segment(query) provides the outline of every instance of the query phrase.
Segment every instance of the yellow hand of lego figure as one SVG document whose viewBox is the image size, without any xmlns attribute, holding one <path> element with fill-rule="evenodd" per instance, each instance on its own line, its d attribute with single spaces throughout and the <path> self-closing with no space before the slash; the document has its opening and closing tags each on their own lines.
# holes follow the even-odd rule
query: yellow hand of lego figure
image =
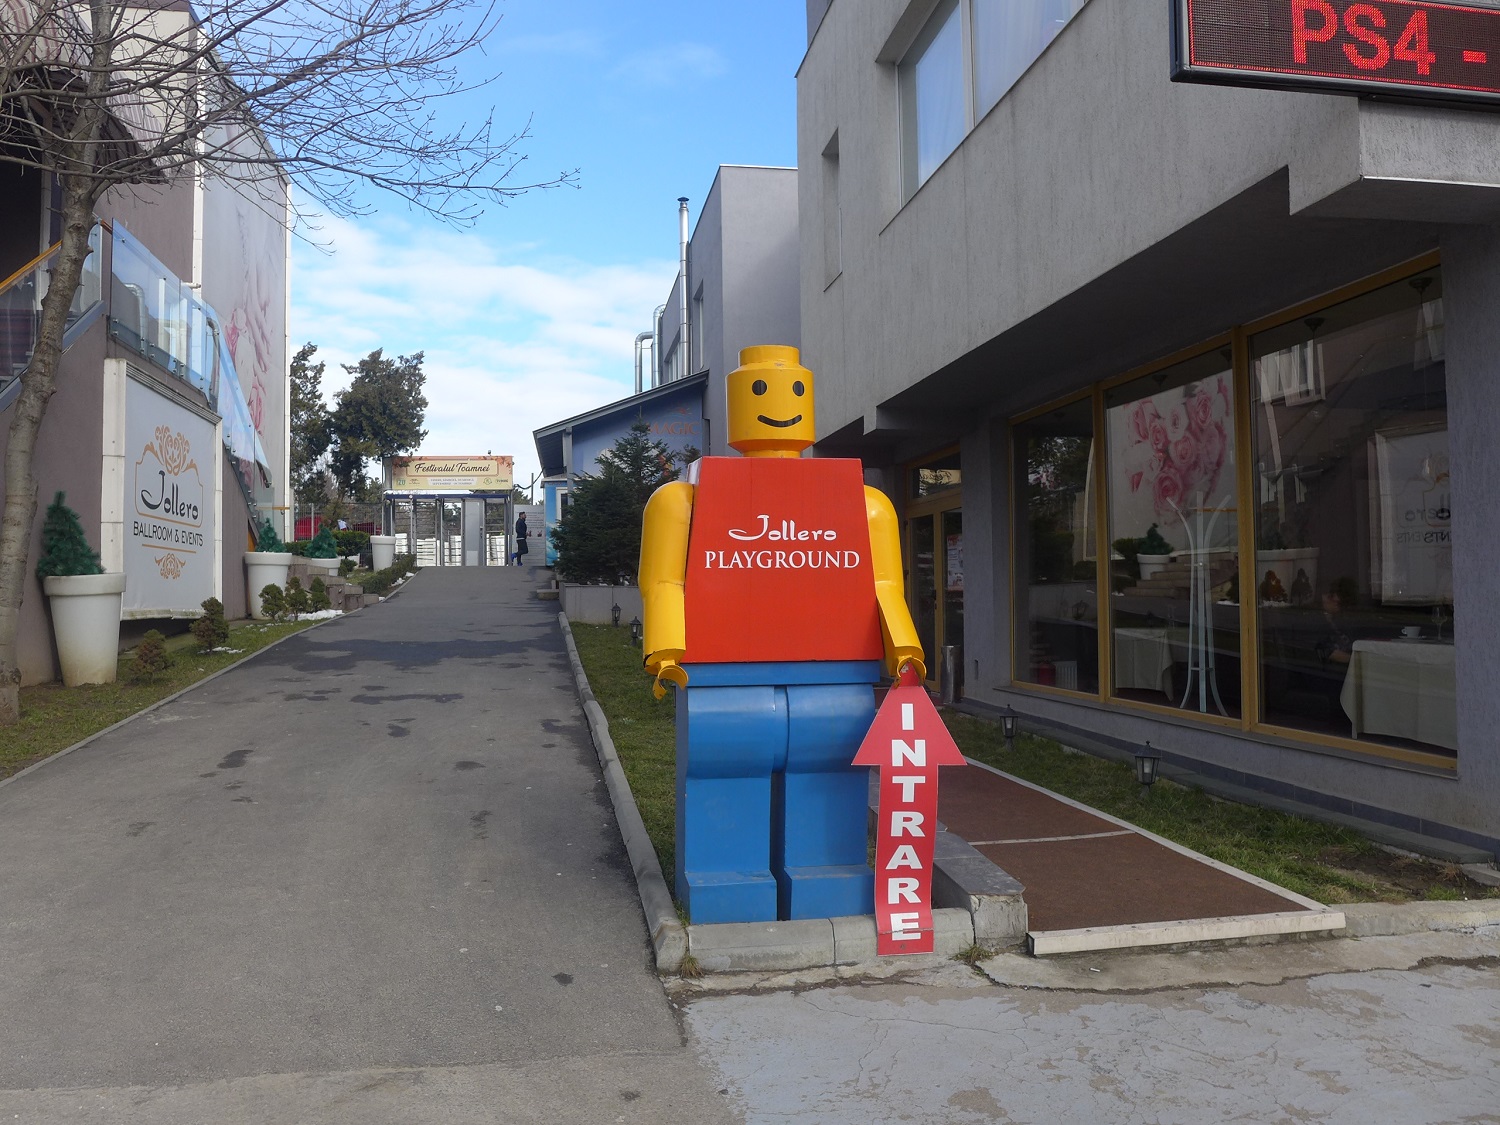
<svg viewBox="0 0 1500 1125">
<path fill-rule="evenodd" d="M 647 671 L 656 677 L 653 687 L 653 696 L 660 701 L 667 693 L 666 683 L 670 683 L 683 690 L 688 684 L 688 672 L 677 663 L 683 654 L 682 650 L 665 650 L 651 654 L 646 664 Z"/>
<path fill-rule="evenodd" d="M 894 662 L 898 679 L 902 670 L 908 665 L 915 671 L 919 682 L 926 680 L 927 676 L 920 646 L 898 646 L 894 652 Z"/>
</svg>

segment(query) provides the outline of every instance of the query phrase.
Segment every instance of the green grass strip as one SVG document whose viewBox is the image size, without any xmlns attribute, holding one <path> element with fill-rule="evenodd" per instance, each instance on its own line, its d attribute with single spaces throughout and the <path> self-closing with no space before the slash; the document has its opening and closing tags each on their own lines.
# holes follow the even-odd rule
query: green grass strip
<svg viewBox="0 0 1500 1125">
<path fill-rule="evenodd" d="M 1143 800 L 1131 764 L 1110 761 L 1068 749 L 1048 739 L 1021 733 L 1013 750 L 1007 750 L 997 724 L 949 710 L 945 721 L 965 755 L 1319 902 L 1331 903 L 1500 897 L 1500 892 L 1469 885 L 1456 868 L 1393 856 L 1351 830 L 1263 808 L 1233 803 L 1162 779 Z M 675 737 L 673 699 L 654 701 L 640 657 L 625 628 L 576 624 L 571 629 L 592 688 L 605 713 L 623 766 L 670 887 L 674 871 Z"/>
</svg>

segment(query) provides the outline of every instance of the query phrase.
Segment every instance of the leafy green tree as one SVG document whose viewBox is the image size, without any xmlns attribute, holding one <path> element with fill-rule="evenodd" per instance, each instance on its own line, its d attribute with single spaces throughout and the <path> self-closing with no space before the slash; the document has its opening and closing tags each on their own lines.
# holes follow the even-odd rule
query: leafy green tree
<svg viewBox="0 0 1500 1125">
<path fill-rule="evenodd" d="M 371 487 L 366 469 L 367 462 L 417 450 L 427 433 L 422 427 L 428 402 L 424 394 L 423 352 L 391 359 L 378 348 L 356 364 L 343 366 L 354 377 L 348 388 L 338 393 L 330 427 L 336 444 L 329 464 L 342 495 L 355 500 L 368 500 Z"/>
<path fill-rule="evenodd" d="M 659 486 L 678 478 L 680 466 L 698 455 L 695 449 L 679 455 L 651 436 L 649 425 L 640 420 L 599 457 L 600 474 L 581 478 L 572 489 L 566 523 L 554 529 L 553 539 L 558 551 L 557 573 L 568 581 L 611 584 L 634 582 L 639 562 L 642 517 L 647 500 Z"/>
<path fill-rule="evenodd" d="M 332 416 L 323 399 L 321 382 L 326 366 L 323 362 L 311 363 L 317 346 L 309 342 L 297 351 L 290 364 L 290 386 L 291 478 L 296 498 L 304 504 L 324 504 L 327 499 L 327 482 L 322 460 L 333 442 Z"/>
</svg>

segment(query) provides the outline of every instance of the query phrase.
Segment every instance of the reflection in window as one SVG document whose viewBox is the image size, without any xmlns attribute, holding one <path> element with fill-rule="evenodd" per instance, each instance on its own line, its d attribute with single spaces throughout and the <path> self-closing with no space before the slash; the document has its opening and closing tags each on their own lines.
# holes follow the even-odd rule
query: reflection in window
<svg viewBox="0 0 1500 1125">
<path fill-rule="evenodd" d="M 1082 7 L 1087 0 L 972 0 L 973 49 L 975 78 L 976 116 L 981 117 L 1000 100 Z"/>
<path fill-rule="evenodd" d="M 1231 357 L 1226 347 L 1107 391 L 1114 695 L 1206 713 L 1238 715 L 1240 699 L 1239 562 Z"/>
<path fill-rule="evenodd" d="M 1015 587 L 1017 628 L 1016 678 L 1026 682 L 1094 693 L 1099 690 L 1098 645 L 1097 553 L 1091 480 L 1095 444 L 1091 401 L 1085 399 L 1014 427 L 1018 513 Z"/>
<path fill-rule="evenodd" d="M 1256 505 L 1256 563 L 1264 718 L 1267 723 L 1444 754 L 1456 749 L 1448 438 L 1441 275 L 1436 269 L 1251 338 Z"/>
<path fill-rule="evenodd" d="M 962 484 L 959 453 L 955 453 L 909 470 L 908 487 L 908 496 L 913 500 L 929 498 L 960 489 Z"/>
<path fill-rule="evenodd" d="M 899 68 L 902 112 L 902 138 L 905 169 L 904 176 L 907 194 L 913 193 L 961 142 L 968 126 L 965 59 L 961 16 L 957 0 L 946 0 L 938 8 Z"/>
</svg>

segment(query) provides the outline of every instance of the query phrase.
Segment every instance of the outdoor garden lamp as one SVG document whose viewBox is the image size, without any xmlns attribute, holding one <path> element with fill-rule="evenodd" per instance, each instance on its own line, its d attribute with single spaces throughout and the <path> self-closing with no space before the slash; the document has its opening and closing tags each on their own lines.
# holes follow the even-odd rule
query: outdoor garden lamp
<svg viewBox="0 0 1500 1125">
<path fill-rule="evenodd" d="M 1160 755 L 1153 751 L 1148 740 L 1141 750 L 1135 752 L 1134 758 L 1136 771 L 1136 778 L 1141 787 L 1141 797 L 1146 797 L 1157 779 L 1160 760 Z"/>
<path fill-rule="evenodd" d="M 1014 739 L 1017 733 L 1019 715 L 1008 705 L 1001 717 L 1002 730 L 1007 750 L 1014 750 Z"/>
<path fill-rule="evenodd" d="M 616 602 L 611 606 L 611 619 L 613 627 L 619 627 L 621 616 L 621 606 Z"/>
</svg>

